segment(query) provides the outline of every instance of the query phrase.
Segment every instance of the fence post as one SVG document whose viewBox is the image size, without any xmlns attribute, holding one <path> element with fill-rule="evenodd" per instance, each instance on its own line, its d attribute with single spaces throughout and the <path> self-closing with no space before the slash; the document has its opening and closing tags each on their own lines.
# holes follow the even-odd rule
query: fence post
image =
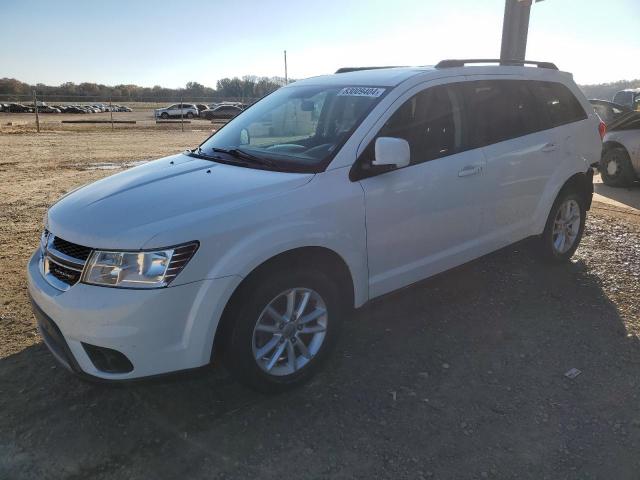
<svg viewBox="0 0 640 480">
<path fill-rule="evenodd" d="M 33 90 L 33 96 L 34 108 L 36 119 L 37 132 L 39 133 L 40 131 L 39 118 L 37 102 L 36 92 L 37 91 Z"/>
<path fill-rule="evenodd" d="M 181 129 L 183 133 L 184 131 L 184 115 L 183 100 L 183 96 L 181 93 L 180 100 L 181 119 Z"/>
<path fill-rule="evenodd" d="M 112 130 L 114 130 L 113 115 L 112 99 L 110 96 L 110 112 L 111 126 Z"/>
</svg>

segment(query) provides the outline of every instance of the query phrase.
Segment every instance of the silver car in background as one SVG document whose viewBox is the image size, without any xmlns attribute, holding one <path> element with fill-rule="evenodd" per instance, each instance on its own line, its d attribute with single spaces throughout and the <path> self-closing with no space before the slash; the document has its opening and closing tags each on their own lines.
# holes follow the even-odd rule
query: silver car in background
<svg viewBox="0 0 640 480">
<path fill-rule="evenodd" d="M 640 176 L 640 112 L 634 111 L 628 107 L 615 103 L 602 100 L 590 100 L 595 111 L 606 124 L 606 132 L 603 138 L 603 150 L 601 159 L 598 167 L 603 181 L 607 185 L 619 187 L 632 185 Z"/>
<path fill-rule="evenodd" d="M 199 116 L 199 111 L 195 104 L 188 104 L 175 104 L 165 108 L 159 109 L 154 110 L 154 116 L 166 119 L 173 117 L 182 117 L 190 119 L 194 117 Z"/>
</svg>

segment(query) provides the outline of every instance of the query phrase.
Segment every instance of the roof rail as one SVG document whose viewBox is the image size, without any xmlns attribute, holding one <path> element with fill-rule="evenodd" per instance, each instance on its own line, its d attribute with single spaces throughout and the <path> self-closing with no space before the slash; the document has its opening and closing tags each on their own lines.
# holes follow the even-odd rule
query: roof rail
<svg viewBox="0 0 640 480">
<path fill-rule="evenodd" d="M 447 59 L 439 62 L 434 68 L 445 68 L 462 67 L 467 64 L 482 63 L 496 63 L 505 66 L 515 66 L 534 65 L 540 68 L 544 68 L 558 70 L 558 68 L 553 62 L 543 62 L 526 60 L 504 59 Z"/>
<path fill-rule="evenodd" d="M 371 70 L 379 69 L 398 68 L 398 66 L 372 66 L 368 67 L 343 67 L 336 70 L 335 74 L 352 72 L 356 71 Z"/>
</svg>

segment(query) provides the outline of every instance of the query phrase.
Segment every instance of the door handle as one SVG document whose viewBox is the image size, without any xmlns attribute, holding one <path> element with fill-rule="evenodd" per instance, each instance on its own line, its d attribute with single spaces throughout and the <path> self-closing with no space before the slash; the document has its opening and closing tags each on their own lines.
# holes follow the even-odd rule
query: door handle
<svg viewBox="0 0 640 480">
<path fill-rule="evenodd" d="M 481 165 L 468 165 L 464 167 L 458 172 L 458 177 L 463 177 L 470 176 L 478 174 L 482 172 L 483 168 Z"/>
<path fill-rule="evenodd" d="M 551 152 L 555 150 L 556 150 L 556 144 L 550 142 L 543 146 L 541 149 L 542 152 Z"/>
</svg>

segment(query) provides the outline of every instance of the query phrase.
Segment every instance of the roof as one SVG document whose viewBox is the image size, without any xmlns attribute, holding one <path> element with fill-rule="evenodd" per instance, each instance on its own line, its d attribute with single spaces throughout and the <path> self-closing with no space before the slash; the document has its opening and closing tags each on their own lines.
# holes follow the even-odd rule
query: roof
<svg viewBox="0 0 640 480">
<path fill-rule="evenodd" d="M 356 68 L 347 72 L 313 77 L 292 83 L 291 86 L 317 85 L 335 85 L 395 87 L 406 80 L 419 75 L 424 76 L 426 80 L 430 78 L 437 78 L 461 75 L 499 74 L 526 75 L 533 79 L 537 78 L 541 79 L 560 76 L 571 76 L 567 73 L 550 68 L 540 68 L 520 66 L 490 65 L 470 65 L 466 66 L 453 66 L 445 68 L 436 68 L 432 66 L 392 67 L 361 69 Z"/>
<path fill-rule="evenodd" d="M 313 85 L 321 83 L 331 85 L 376 86 L 396 86 L 412 76 L 431 71 L 435 71 L 434 67 L 393 67 L 391 68 L 386 68 L 352 71 L 343 73 L 313 77 L 303 80 L 297 81 L 290 85 Z"/>
</svg>

